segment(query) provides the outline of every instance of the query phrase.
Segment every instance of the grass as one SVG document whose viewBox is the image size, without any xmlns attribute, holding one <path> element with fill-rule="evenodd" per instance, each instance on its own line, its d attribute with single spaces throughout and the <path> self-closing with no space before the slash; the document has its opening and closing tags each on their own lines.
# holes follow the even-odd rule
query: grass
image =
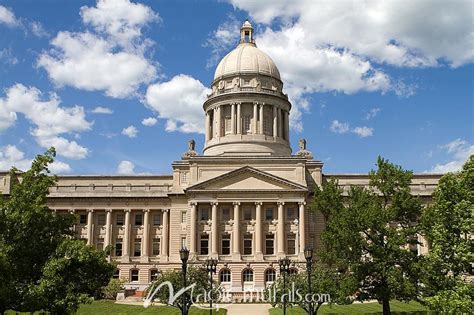
<svg viewBox="0 0 474 315">
<path fill-rule="evenodd" d="M 341 314 L 352 314 L 356 315 L 369 314 L 382 314 L 382 305 L 375 302 L 373 303 L 362 303 L 347 305 L 334 305 L 332 306 L 324 305 L 318 310 L 318 315 Z M 390 303 L 391 307 L 391 311 L 393 315 L 425 315 L 434 314 L 417 302 L 412 302 L 406 303 L 397 301 L 393 301 Z M 305 314 L 307 313 L 297 306 L 292 308 L 287 308 L 287 315 L 298 315 Z M 282 308 L 275 308 L 270 310 L 270 315 L 278 315 L 283 314 Z"/>
<path fill-rule="evenodd" d="M 168 306 L 151 306 L 147 308 L 137 305 L 133 305 L 117 304 L 112 301 L 96 301 L 91 304 L 81 305 L 76 315 L 92 315 L 96 314 L 105 315 L 125 315 L 132 314 L 145 315 L 150 314 L 177 315 L 181 314 L 180 310 L 174 307 Z M 210 310 L 205 310 L 192 307 L 189 314 L 192 315 L 208 315 Z M 222 308 L 219 312 L 213 311 L 216 315 L 224 315 L 228 312 Z"/>
<path fill-rule="evenodd" d="M 152 306 L 145 308 L 139 305 L 135 305 L 117 304 L 113 301 L 99 300 L 101 301 L 96 301 L 91 304 L 87 304 L 81 305 L 76 315 L 136 315 L 134 314 L 143 315 L 151 314 L 170 315 L 181 315 L 181 312 L 177 308 L 168 306 Z M 205 310 L 192 307 L 189 314 L 192 315 L 208 315 L 210 310 Z M 220 308 L 219 312 L 213 311 L 216 315 L 227 315 L 227 310 Z M 12 311 L 8 311 L 5 313 L 9 315 L 24 314 L 32 314 L 30 313 L 21 313 Z M 34 315 L 39 315 L 39 312 L 35 312 Z"/>
</svg>

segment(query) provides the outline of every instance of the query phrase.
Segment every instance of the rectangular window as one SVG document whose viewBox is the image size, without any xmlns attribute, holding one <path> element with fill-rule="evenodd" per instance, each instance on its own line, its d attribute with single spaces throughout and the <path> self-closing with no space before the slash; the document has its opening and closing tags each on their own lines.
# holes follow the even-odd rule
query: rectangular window
<svg viewBox="0 0 474 315">
<path fill-rule="evenodd" d="M 269 221 L 273 220 L 273 208 L 267 208 L 265 212 L 265 220 Z"/>
<path fill-rule="evenodd" d="M 97 250 L 103 250 L 104 246 L 104 239 L 98 239 L 97 242 L 96 246 Z"/>
<path fill-rule="evenodd" d="M 157 239 L 153 239 L 152 250 L 152 255 L 156 256 L 160 255 L 160 238 L 155 238 Z"/>
<path fill-rule="evenodd" d="M 265 251 L 266 255 L 273 255 L 274 253 L 274 235 L 272 234 L 268 234 L 266 235 L 265 244 Z"/>
<path fill-rule="evenodd" d="M 115 246 L 115 256 L 120 257 L 122 256 L 122 239 L 116 239 Z"/>
<path fill-rule="evenodd" d="M 209 220 L 209 209 L 207 208 L 202 208 L 200 212 L 200 219 L 201 221 L 205 221 Z"/>
<path fill-rule="evenodd" d="M 136 215 L 135 213 L 135 226 L 139 226 L 143 225 L 143 215 L 141 213 L 137 213 Z"/>
<path fill-rule="evenodd" d="M 98 225 L 100 226 L 104 226 L 106 223 L 106 217 L 105 213 L 99 213 L 98 216 Z"/>
<path fill-rule="evenodd" d="M 290 255 L 295 255 L 296 253 L 296 240 L 295 235 L 294 233 L 290 233 L 287 238 L 287 253 Z"/>
<path fill-rule="evenodd" d="M 79 219 L 79 224 L 83 224 L 83 225 L 87 224 L 87 215 L 85 214 L 80 214 Z"/>
<path fill-rule="evenodd" d="M 140 257 L 141 255 L 141 239 L 135 239 L 134 244 L 134 257 Z"/>
<path fill-rule="evenodd" d="M 138 269 L 134 269 L 132 270 L 131 271 L 131 282 L 138 282 L 139 280 L 139 271 Z"/>
<path fill-rule="evenodd" d="M 156 226 L 160 226 L 161 224 L 161 214 L 154 214 L 153 219 L 153 225 Z"/>
<path fill-rule="evenodd" d="M 251 255 L 252 253 L 252 236 L 251 234 L 247 234 L 245 235 L 244 236 L 244 241 L 243 243 L 244 247 L 243 254 L 246 255 Z"/>
<path fill-rule="evenodd" d="M 224 221 L 228 221 L 230 218 L 230 209 L 228 208 L 224 208 L 222 211 L 222 220 Z"/>
<path fill-rule="evenodd" d="M 187 172 L 183 172 L 182 175 L 182 183 L 187 183 Z"/>
<path fill-rule="evenodd" d="M 247 220 L 248 221 L 252 219 L 252 212 L 250 208 L 246 208 L 245 210 L 244 208 L 244 220 Z"/>
<path fill-rule="evenodd" d="M 268 135 L 271 134 L 271 127 L 270 118 L 268 116 L 264 116 L 263 119 L 263 133 Z"/>
<path fill-rule="evenodd" d="M 295 220 L 296 218 L 296 212 L 294 208 L 287 208 L 287 220 Z"/>
<path fill-rule="evenodd" d="M 209 235 L 207 234 L 202 234 L 200 238 L 200 255 L 208 255 L 209 251 Z"/>
<path fill-rule="evenodd" d="M 243 133 L 251 133 L 251 116 L 249 115 L 244 115 L 243 118 Z"/>
<path fill-rule="evenodd" d="M 183 211 L 181 213 L 181 223 L 186 223 L 186 213 L 187 212 Z"/>
<path fill-rule="evenodd" d="M 224 119 L 225 128 L 225 132 L 226 134 L 231 133 L 232 130 L 231 129 L 232 125 L 231 127 L 231 118 L 230 116 L 226 116 Z"/>
<path fill-rule="evenodd" d="M 230 255 L 230 235 L 226 234 L 222 236 L 221 247 L 221 254 L 224 255 Z"/>
<path fill-rule="evenodd" d="M 124 224 L 124 214 L 122 213 L 118 213 L 116 217 L 116 225 L 119 226 L 123 226 Z"/>
</svg>

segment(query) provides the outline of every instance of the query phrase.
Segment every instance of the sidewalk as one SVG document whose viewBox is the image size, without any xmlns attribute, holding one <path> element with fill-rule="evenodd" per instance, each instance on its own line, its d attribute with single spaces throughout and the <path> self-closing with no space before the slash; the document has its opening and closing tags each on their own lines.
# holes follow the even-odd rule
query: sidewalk
<svg viewBox="0 0 474 315">
<path fill-rule="evenodd" d="M 225 307 L 228 309 L 227 315 L 240 315 L 244 314 L 253 315 L 268 315 L 269 313 L 269 309 L 271 309 L 271 305 L 269 304 L 231 304 Z"/>
</svg>

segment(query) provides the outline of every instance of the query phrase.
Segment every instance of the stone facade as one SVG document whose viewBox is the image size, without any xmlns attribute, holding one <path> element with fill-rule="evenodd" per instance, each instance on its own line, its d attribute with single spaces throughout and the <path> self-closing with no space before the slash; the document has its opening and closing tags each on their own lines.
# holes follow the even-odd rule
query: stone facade
<svg viewBox="0 0 474 315">
<path fill-rule="evenodd" d="M 242 25 L 241 40 L 237 48 L 224 58 L 217 68 L 210 95 L 204 104 L 206 124 L 206 140 L 203 156 L 196 153 L 193 140 L 189 142 L 188 149 L 179 160 L 172 164 L 172 176 L 60 176 L 57 185 L 51 188 L 48 203 L 50 208 L 58 212 L 73 212 L 79 217 L 74 229 L 79 238 L 98 248 L 113 245 L 115 250 L 110 258 L 118 263 L 119 277 L 126 279 L 128 287 L 143 290 L 160 271 L 180 268 L 179 249 L 184 246 L 190 249 L 192 263 L 202 262 L 209 257 L 219 259 L 217 280 L 238 298 L 244 290 L 259 290 L 272 282 L 278 274 L 278 259 L 286 255 L 295 262 L 295 271 L 299 267 L 298 262 L 304 262 L 303 251 L 306 244 L 318 248 L 324 224 L 322 215 L 308 210 L 314 188 L 330 178 L 337 178 L 341 186 L 348 188 L 352 185 L 367 186 L 369 179 L 367 175 L 345 174 L 323 174 L 323 162 L 313 159 L 313 154 L 306 149 L 306 141 L 300 141 L 298 153 L 291 155 L 289 139 L 289 114 L 291 106 L 286 95 L 282 92 L 283 85 L 277 68 L 268 56 L 256 48 L 252 26 L 247 22 Z M 412 191 L 429 202 L 440 176 L 427 174 L 414 175 Z M 8 173 L 4 172 L 0 174 L 0 191 L 7 196 L 11 190 Z M 428 250 L 421 244 L 417 249 L 420 255 Z"/>
</svg>

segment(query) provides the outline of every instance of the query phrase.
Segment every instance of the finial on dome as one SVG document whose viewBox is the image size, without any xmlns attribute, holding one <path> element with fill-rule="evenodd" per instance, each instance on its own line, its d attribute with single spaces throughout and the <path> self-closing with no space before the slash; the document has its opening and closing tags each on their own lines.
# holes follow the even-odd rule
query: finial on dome
<svg viewBox="0 0 474 315">
<path fill-rule="evenodd" d="M 255 41 L 253 35 L 253 30 L 254 32 L 252 25 L 249 21 L 250 20 L 246 19 L 241 28 L 240 34 L 241 33 L 240 43 L 247 43 L 255 45 Z"/>
</svg>

